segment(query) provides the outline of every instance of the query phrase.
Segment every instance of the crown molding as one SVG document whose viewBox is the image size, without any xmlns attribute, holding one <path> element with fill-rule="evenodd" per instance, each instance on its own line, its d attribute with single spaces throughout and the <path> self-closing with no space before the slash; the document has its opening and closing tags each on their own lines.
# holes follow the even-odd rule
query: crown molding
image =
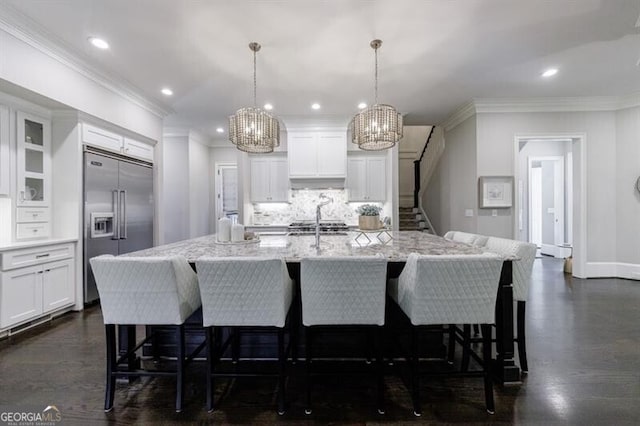
<svg viewBox="0 0 640 426">
<path fill-rule="evenodd" d="M 82 75 L 92 81 L 161 118 L 173 113 L 174 111 L 159 104 L 141 94 L 140 89 L 127 82 L 123 78 L 100 69 L 83 59 L 69 46 L 65 42 L 49 32 L 45 28 L 7 4 L 0 2 L 0 29 Z"/>
<path fill-rule="evenodd" d="M 449 131 L 457 126 L 475 114 L 486 113 L 520 113 L 543 112 L 579 112 L 616 111 L 640 106 L 640 92 L 629 95 L 618 96 L 574 97 L 542 98 L 476 98 L 458 109 L 441 124 L 445 131 Z"/>
<path fill-rule="evenodd" d="M 285 131 L 316 130 L 329 130 L 346 131 L 347 129 L 350 118 L 341 115 L 320 114 L 312 116 L 304 115 L 286 115 L 278 117 L 285 125 Z"/>
<path fill-rule="evenodd" d="M 180 137 L 185 138 L 190 141 L 209 147 L 214 147 L 215 142 L 205 135 L 197 131 L 191 129 L 187 127 L 164 127 L 162 135 L 163 138 L 170 137 Z"/>
<path fill-rule="evenodd" d="M 439 126 L 443 127 L 445 131 L 449 131 L 457 126 L 469 118 L 476 114 L 476 110 L 474 101 L 470 101 L 459 108 L 452 114 L 442 123 Z"/>
</svg>

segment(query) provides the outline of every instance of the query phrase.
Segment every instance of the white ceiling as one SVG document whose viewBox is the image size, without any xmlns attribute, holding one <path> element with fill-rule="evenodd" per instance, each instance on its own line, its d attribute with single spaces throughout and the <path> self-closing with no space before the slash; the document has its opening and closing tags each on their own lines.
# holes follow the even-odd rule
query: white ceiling
<svg viewBox="0 0 640 426">
<path fill-rule="evenodd" d="M 384 41 L 379 53 L 379 102 L 391 104 L 404 113 L 407 125 L 440 123 L 458 107 L 475 97 L 544 97 L 625 95 L 640 91 L 640 28 L 635 27 L 640 11 L 640 0 L 460 0 L 456 1 L 384 0 L 195 1 L 191 0 L 1 0 L 25 16 L 30 24 L 80 57 L 138 87 L 141 93 L 174 111 L 164 122 L 171 126 L 187 126 L 219 139 L 214 128 L 227 125 L 227 117 L 239 108 L 252 105 L 252 56 L 247 43 L 258 40 L 263 46 L 258 55 L 258 103 L 272 102 L 276 116 L 340 117 L 346 121 L 356 112 L 359 101 L 373 102 L 373 52 L 368 43 L 376 37 Z M 108 40 L 112 48 L 101 52 L 87 43 L 88 36 L 98 35 Z M 556 77 L 543 80 L 539 74 L 550 65 L 560 69 Z M 165 99 L 159 92 L 164 85 L 172 87 L 175 96 Z M 321 102 L 321 112 L 310 111 L 311 102 Z"/>
</svg>

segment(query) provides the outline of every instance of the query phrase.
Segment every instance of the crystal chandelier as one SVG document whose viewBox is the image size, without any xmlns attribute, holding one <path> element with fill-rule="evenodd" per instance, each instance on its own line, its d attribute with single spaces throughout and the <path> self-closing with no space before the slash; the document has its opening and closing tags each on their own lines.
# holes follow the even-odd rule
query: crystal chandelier
<svg viewBox="0 0 640 426">
<path fill-rule="evenodd" d="M 378 48 L 383 44 L 381 40 L 376 39 L 370 42 L 370 46 L 375 50 L 375 104 L 363 110 L 354 116 L 350 123 L 350 129 L 352 136 L 352 142 L 358 145 L 360 149 L 367 150 L 381 150 L 393 147 L 403 136 L 403 121 L 402 117 L 393 106 L 382 104 L 378 104 Z"/>
<path fill-rule="evenodd" d="M 257 107 L 256 96 L 256 54 L 261 48 L 260 44 L 256 42 L 251 42 L 248 47 L 253 51 L 253 92 L 254 106 L 239 109 L 234 115 L 229 117 L 229 139 L 239 150 L 250 153 L 273 153 L 274 147 L 279 146 L 280 127 L 278 119 L 267 112 Z"/>
</svg>

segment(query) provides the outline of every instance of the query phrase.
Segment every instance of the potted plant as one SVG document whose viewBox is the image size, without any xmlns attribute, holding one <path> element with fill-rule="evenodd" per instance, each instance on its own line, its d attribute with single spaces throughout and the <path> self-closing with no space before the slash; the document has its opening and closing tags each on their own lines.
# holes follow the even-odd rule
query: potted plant
<svg viewBox="0 0 640 426">
<path fill-rule="evenodd" d="M 357 208 L 356 211 L 359 215 L 359 228 L 362 230 L 374 230 L 382 228 L 382 223 L 381 223 L 379 214 L 382 209 L 382 207 L 370 204 L 364 204 Z"/>
</svg>

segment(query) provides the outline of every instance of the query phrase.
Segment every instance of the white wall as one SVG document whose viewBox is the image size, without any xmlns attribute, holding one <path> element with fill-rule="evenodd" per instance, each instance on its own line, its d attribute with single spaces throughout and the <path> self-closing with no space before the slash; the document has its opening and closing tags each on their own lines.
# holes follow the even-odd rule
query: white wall
<svg viewBox="0 0 640 426">
<path fill-rule="evenodd" d="M 445 132 L 446 143 L 444 152 L 433 175 L 423 198 L 423 207 L 434 227 L 440 235 L 452 230 L 476 232 L 477 222 L 476 214 L 477 210 L 476 135 L 476 116 L 472 116 L 453 128 Z M 466 217 L 465 212 L 468 208 L 473 211 L 473 217 Z"/>
<path fill-rule="evenodd" d="M 636 180 L 640 175 L 640 106 L 617 111 L 615 120 L 617 141 L 616 148 L 615 185 L 616 207 L 615 211 L 617 228 L 616 248 L 617 262 L 636 264 L 636 275 L 632 276 L 640 280 L 640 193 L 634 189 Z"/>
<path fill-rule="evenodd" d="M 210 158 L 209 147 L 190 138 L 188 147 L 189 151 L 188 156 L 189 188 L 188 192 L 190 201 L 190 238 L 206 235 L 210 234 L 210 195 L 212 191 L 210 183 Z"/>
<path fill-rule="evenodd" d="M 163 224 L 163 238 L 161 243 L 165 244 L 186 239 L 190 237 L 190 228 L 189 161 L 189 141 L 188 136 L 167 136 L 163 138 L 163 149 L 164 165 L 162 170 L 163 192 L 162 196 Z"/>
<path fill-rule="evenodd" d="M 514 139 L 516 135 L 527 134 L 586 134 L 587 151 L 586 156 L 587 192 L 586 196 L 587 208 L 587 261 L 611 262 L 615 260 L 616 244 L 616 217 L 611 208 L 616 205 L 615 180 L 616 161 L 615 148 L 616 142 L 615 111 L 600 112 L 513 113 L 482 113 L 477 115 L 477 176 L 490 175 L 514 175 Z M 515 217 L 512 209 L 501 209 L 499 217 L 492 217 L 490 210 L 481 210 L 478 219 L 477 233 L 512 238 Z"/>
<path fill-rule="evenodd" d="M 45 52 L 45 47 L 37 48 L 23 40 L 11 34 L 4 29 L 0 29 L 0 78 L 35 92 L 79 110 L 154 140 L 159 140 L 162 132 L 162 117 L 89 78 L 69 63 L 64 63 Z"/>
</svg>

